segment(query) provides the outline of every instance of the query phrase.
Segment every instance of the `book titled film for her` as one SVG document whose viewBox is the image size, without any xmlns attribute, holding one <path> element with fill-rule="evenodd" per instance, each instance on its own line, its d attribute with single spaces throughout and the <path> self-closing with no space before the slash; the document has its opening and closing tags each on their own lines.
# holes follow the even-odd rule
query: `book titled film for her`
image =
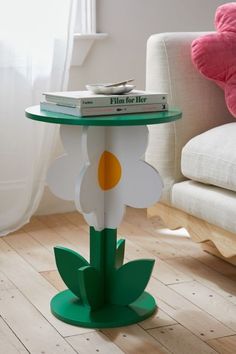
<svg viewBox="0 0 236 354">
<path fill-rule="evenodd" d="M 133 90 L 133 91 L 127 94 L 113 95 L 94 94 L 89 91 L 76 91 L 54 92 L 49 92 L 43 93 L 46 102 L 54 103 L 66 106 L 75 106 L 83 108 L 84 107 L 91 107 L 122 106 L 137 105 L 160 104 L 167 104 L 167 93 L 148 91 Z"/>
</svg>

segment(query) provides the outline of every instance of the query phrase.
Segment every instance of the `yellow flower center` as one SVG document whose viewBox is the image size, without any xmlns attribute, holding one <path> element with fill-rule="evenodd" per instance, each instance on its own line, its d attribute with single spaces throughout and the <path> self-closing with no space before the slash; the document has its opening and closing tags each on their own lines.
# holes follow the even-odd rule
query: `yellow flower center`
<svg viewBox="0 0 236 354">
<path fill-rule="evenodd" d="M 100 158 L 98 169 L 98 179 L 100 187 L 104 190 L 108 190 L 115 187 L 118 183 L 121 177 L 121 172 L 122 172 L 120 163 L 116 156 L 108 151 L 104 151 Z"/>
</svg>

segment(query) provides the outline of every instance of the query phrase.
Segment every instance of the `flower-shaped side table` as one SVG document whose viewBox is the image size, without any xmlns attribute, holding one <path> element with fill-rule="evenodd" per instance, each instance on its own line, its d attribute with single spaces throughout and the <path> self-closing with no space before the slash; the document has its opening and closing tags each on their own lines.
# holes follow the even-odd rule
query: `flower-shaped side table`
<svg viewBox="0 0 236 354">
<path fill-rule="evenodd" d="M 49 112 L 40 111 L 39 105 L 26 109 L 26 116 L 32 119 L 49 123 L 61 124 L 60 131 L 62 140 L 65 150 L 65 154 L 55 160 L 48 172 L 47 182 L 53 193 L 64 200 L 74 200 L 77 208 L 83 215 L 90 227 L 90 262 L 72 250 L 59 246 L 54 248 L 57 267 L 60 274 L 68 289 L 57 294 L 51 301 L 51 311 L 58 318 L 68 323 L 85 327 L 98 328 L 123 326 L 141 321 L 150 316 L 156 310 L 156 304 L 154 298 L 144 290 L 150 278 L 154 261 L 148 259 L 136 260 L 123 264 L 125 243 L 124 239 L 117 240 L 117 228 L 123 217 L 125 210 L 125 206 L 140 208 L 146 208 L 159 200 L 162 189 L 162 182 L 158 173 L 154 168 L 144 161 L 144 155 L 148 142 L 148 130 L 147 125 L 171 122 L 181 117 L 181 113 L 178 109 L 162 112 L 107 116 L 85 117 L 77 117 Z"/>
</svg>

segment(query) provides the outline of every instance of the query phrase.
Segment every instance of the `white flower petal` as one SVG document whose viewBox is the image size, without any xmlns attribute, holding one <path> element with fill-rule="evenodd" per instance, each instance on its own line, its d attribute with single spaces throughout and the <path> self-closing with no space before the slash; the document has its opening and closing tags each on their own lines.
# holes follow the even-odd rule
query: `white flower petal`
<svg viewBox="0 0 236 354">
<path fill-rule="evenodd" d="M 128 206 L 139 208 L 144 208 L 148 207 L 152 205 L 160 199 L 163 187 L 163 183 L 159 174 L 151 165 L 144 161 L 138 161 L 135 163 L 133 163 L 127 167 L 124 174 L 123 189 L 124 199 L 124 203 Z"/>
<path fill-rule="evenodd" d="M 75 202 L 76 206 L 81 212 L 85 213 L 89 213 L 93 212 L 100 207 L 103 208 L 104 202 L 104 195 L 103 191 L 99 188 L 97 180 L 97 164 L 94 163 L 93 165 L 85 166 L 77 179 L 76 185 Z"/>
<path fill-rule="evenodd" d="M 121 187 L 123 186 L 121 185 L 117 186 L 117 187 L 105 192 L 104 207 L 104 227 L 109 228 L 117 228 L 121 222 L 123 218 L 125 212 L 125 208 Z"/>
<path fill-rule="evenodd" d="M 124 204 L 123 204 L 117 203 L 119 204 L 112 204 L 112 212 L 109 211 L 107 214 L 105 211 L 106 207 L 106 203 L 104 208 L 99 208 L 88 214 L 83 213 L 83 215 L 85 219 L 89 225 L 94 227 L 96 231 L 100 231 L 106 228 L 114 229 L 118 227 L 122 220 L 125 212 L 125 208 Z"/>
<path fill-rule="evenodd" d="M 75 186 L 76 180 L 82 168 L 84 161 L 81 151 L 81 147 L 82 131 L 80 127 L 66 126 L 62 125 L 60 130 L 61 138 L 63 142 L 65 150 L 69 152 L 57 158 L 52 164 L 48 171 L 47 178 L 47 182 L 49 187 L 54 194 L 58 197 L 65 200 L 75 200 Z"/>
<path fill-rule="evenodd" d="M 89 225 L 95 228 L 95 230 L 100 231 L 104 229 L 104 217 L 103 210 L 101 209 L 99 210 L 95 211 L 97 212 L 87 214 L 83 213 L 83 215 L 85 219 L 88 224 Z"/>
<path fill-rule="evenodd" d="M 83 128 L 81 126 L 65 125 L 61 125 L 60 130 L 61 141 L 66 152 L 74 155 L 81 154 L 81 144 L 83 132 Z"/>
<path fill-rule="evenodd" d="M 90 164 L 91 164 L 101 156 L 105 149 L 106 138 L 105 137 L 106 131 L 106 127 L 101 127 L 91 126 L 87 128 L 87 133 L 86 131 L 85 137 L 83 141 L 83 148 L 87 153 L 88 159 Z"/>
<path fill-rule="evenodd" d="M 53 194 L 62 199 L 66 200 L 70 200 L 70 201 L 75 199 L 75 186 L 82 164 L 82 162 L 77 159 L 73 156 L 69 155 L 63 155 L 55 160 L 51 166 L 48 171 L 47 178 L 47 183 L 49 187 Z"/>
<path fill-rule="evenodd" d="M 148 130 L 147 126 L 122 126 L 118 127 L 107 127 L 106 134 L 106 150 L 116 154 L 121 161 L 125 160 L 125 161 L 129 160 L 133 161 L 138 159 L 144 155 L 147 147 L 148 141 Z"/>
<path fill-rule="evenodd" d="M 83 214 L 87 222 L 97 230 L 101 230 L 105 228 L 117 228 L 121 221 L 123 217 L 125 208 L 121 189 L 121 185 L 117 185 L 117 187 L 104 191 L 99 187 L 96 176 L 97 170 L 96 164 L 88 167 L 83 170 L 78 181 L 76 189 L 76 206 Z"/>
</svg>

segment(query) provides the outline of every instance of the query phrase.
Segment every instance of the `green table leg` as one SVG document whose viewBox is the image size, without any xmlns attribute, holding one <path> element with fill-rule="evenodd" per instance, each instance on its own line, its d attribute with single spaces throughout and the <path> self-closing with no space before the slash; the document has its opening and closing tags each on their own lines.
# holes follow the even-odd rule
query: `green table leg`
<svg viewBox="0 0 236 354">
<path fill-rule="evenodd" d="M 51 312 L 62 321 L 75 325 L 92 328 L 103 328 L 123 326 L 136 323 L 149 317 L 156 310 L 156 304 L 154 298 L 144 290 L 150 278 L 154 263 L 154 260 L 142 259 L 129 262 L 123 265 L 125 240 L 120 240 L 117 242 L 117 229 L 105 229 L 101 231 L 96 231 L 92 226 L 90 229 L 90 263 L 77 253 L 69 249 L 62 247 L 55 247 L 55 254 L 58 270 L 63 280 L 69 289 L 61 292 L 54 297 L 51 302 Z"/>
</svg>

